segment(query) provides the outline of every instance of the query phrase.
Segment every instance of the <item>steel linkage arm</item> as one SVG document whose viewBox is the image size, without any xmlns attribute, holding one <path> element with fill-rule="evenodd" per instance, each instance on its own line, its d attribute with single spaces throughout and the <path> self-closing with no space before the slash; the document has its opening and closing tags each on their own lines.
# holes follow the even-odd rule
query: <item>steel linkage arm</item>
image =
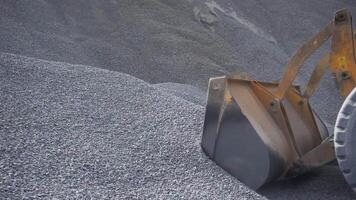
<svg viewBox="0 0 356 200">
<path fill-rule="evenodd" d="M 339 10 L 335 15 L 334 24 L 334 28 L 331 47 L 332 49 L 330 56 L 330 68 L 335 75 L 337 81 L 341 96 L 346 97 L 352 90 L 356 85 L 356 71 L 355 52 L 354 48 L 355 44 L 353 31 L 352 24 L 352 17 L 350 12 L 346 10 Z"/>
<path fill-rule="evenodd" d="M 294 55 L 287 65 L 287 70 L 282 78 L 274 95 L 277 100 L 282 100 L 284 97 L 287 91 L 292 85 L 304 62 L 324 43 L 332 36 L 332 47 L 331 53 L 327 53 L 321 60 L 314 71 L 310 79 L 303 96 L 308 98 L 313 94 L 328 66 L 334 73 L 340 90 L 340 94 L 344 97 L 346 97 L 356 85 L 356 73 L 355 50 L 354 51 L 355 42 L 353 38 L 352 18 L 350 12 L 344 9 L 336 12 L 335 19 L 331 22 L 321 31 L 298 50 Z"/>
</svg>

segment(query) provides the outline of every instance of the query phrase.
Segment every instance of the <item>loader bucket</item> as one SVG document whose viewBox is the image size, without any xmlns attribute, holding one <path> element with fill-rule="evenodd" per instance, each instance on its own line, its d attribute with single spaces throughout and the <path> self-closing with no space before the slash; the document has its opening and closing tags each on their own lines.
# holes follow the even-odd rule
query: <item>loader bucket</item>
<svg viewBox="0 0 356 200">
<path fill-rule="evenodd" d="M 317 34 L 299 48 L 287 64 L 285 74 L 278 83 L 259 82 L 244 76 L 225 76 L 210 79 L 209 84 L 206 112 L 201 145 L 204 152 L 217 164 L 251 188 L 256 189 L 269 181 L 296 176 L 311 169 L 319 167 L 335 159 L 334 135 L 329 135 L 325 126 L 310 106 L 309 99 L 315 91 L 326 69 L 331 69 L 335 77 L 341 96 L 346 97 L 353 91 L 356 85 L 355 42 L 356 31 L 353 30 L 351 13 L 346 8 L 336 12 L 333 20 Z M 352 132 L 353 119 L 350 115 L 354 102 L 349 101 L 350 96 L 345 100 L 348 109 L 341 108 L 335 130 L 335 139 L 336 153 L 340 167 L 347 181 L 354 187 L 354 178 L 350 175 L 352 171 L 352 164 L 346 155 L 352 151 L 352 134 L 346 134 Z M 331 37 L 332 51 L 325 54 L 316 65 L 307 85 L 301 90 L 299 86 L 292 85 L 303 64 L 321 45 Z M 345 127 L 348 121 L 351 128 Z"/>
<path fill-rule="evenodd" d="M 310 168 L 326 162 L 323 156 L 316 158 L 312 156 L 305 160 L 301 159 L 306 155 L 321 144 L 328 134 L 325 126 L 312 110 L 307 100 L 302 98 L 298 86 L 292 86 L 287 90 L 285 98 L 281 101 L 275 99 L 274 94 L 278 84 L 274 83 L 259 82 L 243 78 L 225 76 L 210 79 L 209 83 L 207 105 L 201 145 L 204 151 L 211 159 L 228 172 L 253 189 L 256 189 L 266 183 L 283 177 L 294 176 Z"/>
</svg>

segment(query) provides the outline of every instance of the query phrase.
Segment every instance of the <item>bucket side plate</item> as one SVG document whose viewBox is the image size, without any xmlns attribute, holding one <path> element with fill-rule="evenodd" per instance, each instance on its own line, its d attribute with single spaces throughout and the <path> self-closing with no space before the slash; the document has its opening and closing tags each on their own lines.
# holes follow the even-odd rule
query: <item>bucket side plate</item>
<svg viewBox="0 0 356 200">
<path fill-rule="evenodd" d="M 209 89 L 202 141 L 202 147 L 205 153 L 217 164 L 251 188 L 256 189 L 268 182 L 281 176 L 286 169 L 286 165 L 283 159 L 271 146 L 273 143 L 266 132 L 282 135 L 278 127 L 270 117 L 256 97 L 251 89 L 248 81 L 244 81 L 234 84 L 228 83 L 226 77 L 221 77 L 209 80 Z M 285 140 L 280 143 L 286 144 Z"/>
</svg>

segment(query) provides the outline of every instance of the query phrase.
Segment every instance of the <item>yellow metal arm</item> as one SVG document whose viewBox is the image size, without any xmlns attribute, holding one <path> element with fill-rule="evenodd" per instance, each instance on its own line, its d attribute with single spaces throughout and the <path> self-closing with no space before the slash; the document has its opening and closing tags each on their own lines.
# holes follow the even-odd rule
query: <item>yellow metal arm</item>
<svg viewBox="0 0 356 200">
<path fill-rule="evenodd" d="M 340 94 L 344 97 L 346 97 L 356 85 L 356 73 L 355 50 L 354 51 L 355 42 L 353 38 L 352 20 L 351 15 L 347 10 L 340 10 L 335 15 L 335 19 L 331 22 L 321 31 L 298 50 L 287 65 L 287 70 L 280 82 L 274 95 L 277 100 L 281 100 L 285 97 L 286 93 L 291 86 L 306 59 L 307 59 L 325 42 L 332 36 L 332 44 L 331 53 L 329 53 L 320 61 L 312 75 L 305 92 L 303 96 L 309 98 L 315 90 L 327 66 L 329 66 L 335 75 L 340 90 Z"/>
</svg>

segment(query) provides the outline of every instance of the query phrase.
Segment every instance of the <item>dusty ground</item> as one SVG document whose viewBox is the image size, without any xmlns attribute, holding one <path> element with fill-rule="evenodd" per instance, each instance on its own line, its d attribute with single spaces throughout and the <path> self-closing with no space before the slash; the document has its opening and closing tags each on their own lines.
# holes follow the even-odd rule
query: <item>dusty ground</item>
<svg viewBox="0 0 356 200">
<path fill-rule="evenodd" d="M 356 5 L 352 2 L 328 0 L 322 2 L 306 0 L 296 1 L 263 1 L 195 0 L 173 1 L 114 0 L 108 1 L 90 0 L 82 1 L 44 0 L 22 1 L 0 0 L 0 88 L 1 96 L 0 129 L 1 147 L 0 194 L 2 198 L 39 197 L 63 197 L 124 198 L 216 198 L 247 199 L 260 197 L 218 168 L 201 154 L 199 142 L 204 111 L 205 93 L 208 77 L 246 71 L 256 78 L 264 80 L 279 80 L 288 59 L 300 44 L 314 34 L 330 20 L 336 10 L 345 7 L 356 13 Z M 270 199 L 307 199 L 349 199 L 353 197 L 336 166 L 332 165 L 324 168 L 319 172 L 295 180 L 279 182 L 268 185 L 257 192 Z M 315 108 L 331 129 L 340 103 L 330 77 L 324 80 L 313 101 Z M 297 82 L 303 83 L 320 53 L 309 62 Z"/>
</svg>

